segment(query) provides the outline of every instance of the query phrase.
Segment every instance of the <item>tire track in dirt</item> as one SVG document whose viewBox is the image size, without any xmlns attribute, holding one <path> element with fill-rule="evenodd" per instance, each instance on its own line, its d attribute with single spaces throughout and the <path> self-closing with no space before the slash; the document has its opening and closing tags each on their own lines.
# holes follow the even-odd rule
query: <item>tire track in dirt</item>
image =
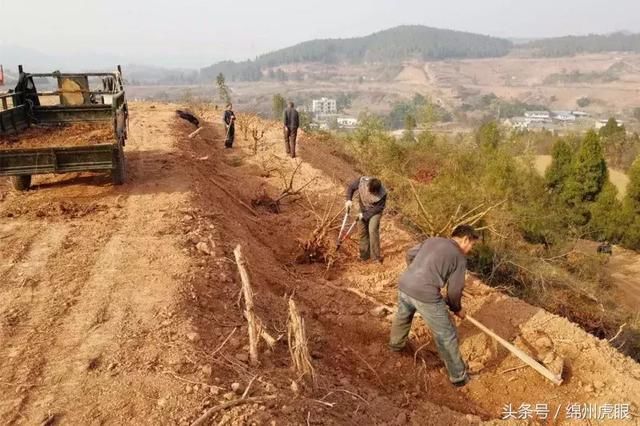
<svg viewBox="0 0 640 426">
<path fill-rule="evenodd" d="M 40 232 L 40 226 L 30 226 L 28 230 L 24 228 L 29 225 L 22 221 L 15 221 L 4 224 L 0 224 L 0 237 L 0 253 L 2 254 L 0 258 L 0 275 L 4 276 L 11 269 L 29 252 L 31 244 Z"/>
<path fill-rule="evenodd" d="M 22 260 L 18 263 L 14 263 L 13 267 L 4 272 L 10 272 L 19 279 L 28 280 L 39 274 L 45 266 L 50 256 L 58 250 L 69 231 L 69 227 L 63 224 L 44 224 L 42 232 L 38 234 L 36 239 L 32 241 L 28 251 L 23 256 Z"/>
<path fill-rule="evenodd" d="M 167 335 L 165 328 L 182 328 L 181 323 L 159 327 L 158 318 L 175 311 L 179 301 L 180 278 L 188 268 L 189 259 L 179 247 L 176 235 L 176 210 L 188 202 L 190 183 L 178 169 L 173 135 L 169 127 L 174 110 L 169 106 L 156 111 L 140 111 L 147 124 L 137 120 L 138 109 L 132 108 L 132 137 L 127 148 L 127 160 L 131 178 L 123 187 L 111 187 L 101 175 L 81 174 L 39 177 L 34 191 L 3 198 L 0 209 L 20 213 L 14 225 L 1 227 L 0 233 L 12 233 L 11 241 L 19 241 L 30 249 L 24 254 L 11 259 L 22 259 L 8 271 L 7 278 L 18 296 L 0 310 L 2 328 L 0 356 L 5 360 L 0 368 L 0 388 L 6 392 L 0 400 L 0 417 L 12 424 L 31 424 L 39 422 L 50 413 L 73 424 L 104 423 L 157 423 L 158 410 L 154 400 L 175 385 L 167 376 L 149 368 L 148 360 L 179 357 L 181 342 L 170 343 L 171 350 L 160 351 L 171 340 L 175 340 L 175 330 Z M 50 210 L 47 205 L 74 202 L 70 217 L 66 207 Z M 34 284 L 30 292 L 19 287 L 21 277 Z M 33 211 L 41 211 L 53 218 L 45 224 Z M 0 301 L 13 289 L 0 287 Z"/>
</svg>

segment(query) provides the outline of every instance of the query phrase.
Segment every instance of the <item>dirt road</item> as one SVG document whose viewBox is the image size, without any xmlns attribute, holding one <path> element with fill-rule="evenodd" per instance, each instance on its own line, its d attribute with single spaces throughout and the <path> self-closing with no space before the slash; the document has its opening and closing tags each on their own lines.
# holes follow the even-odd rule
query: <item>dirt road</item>
<svg viewBox="0 0 640 426">
<path fill-rule="evenodd" d="M 122 187 L 113 187 L 108 176 L 71 174 L 58 177 L 36 177 L 33 190 L 23 194 L 15 193 L 3 182 L 0 209 L 0 357 L 3 361 L 0 366 L 0 417 L 9 423 L 35 424 L 52 415 L 66 424 L 96 424 L 106 421 L 148 421 L 156 416 L 150 409 L 155 401 L 172 392 L 175 382 L 155 366 L 171 357 L 173 343 L 162 324 L 175 314 L 182 277 L 189 269 L 190 258 L 182 252 L 175 234 L 175 219 L 188 202 L 189 183 L 175 167 L 177 153 L 174 136 L 167 130 L 173 114 L 166 109 L 147 115 L 144 109 L 134 109 L 131 132 L 132 136 L 127 152 L 130 182 Z"/>
<path fill-rule="evenodd" d="M 372 300 L 393 305 L 398 274 L 403 270 L 404 252 L 415 240 L 391 214 L 383 221 L 384 266 L 354 262 L 355 241 L 348 242 L 328 274 L 323 264 L 299 264 L 300 242 L 311 234 L 319 211 L 342 198 L 344 182 L 357 176 L 350 165 L 303 138 L 297 184 L 309 183 L 303 194 L 283 200 L 278 214 L 250 203 L 260 195 L 278 196 L 286 176 L 297 164 L 282 155 L 281 131 L 271 131 L 257 156 L 239 134 L 234 150 L 223 150 L 219 129 L 209 126 L 193 140 L 186 137 L 194 128 L 174 117 L 172 105 L 132 104 L 132 138 L 127 148 L 130 179 L 123 187 L 111 187 L 109 177 L 89 174 L 36 178 L 34 190 L 18 195 L 5 184 L 0 189 L 0 415 L 9 424 L 36 424 L 48 418 L 61 424 L 189 424 L 207 408 L 240 398 L 249 383 L 248 396 L 274 397 L 226 410 L 212 417 L 211 424 L 475 424 L 500 418 L 505 405 L 546 403 L 563 414 L 570 403 L 628 404 L 636 414 L 640 403 L 640 366 L 566 321 L 469 280 L 473 297 L 465 302 L 472 314 L 505 337 L 540 357 L 540 341 L 565 361 L 565 384 L 558 388 L 528 369 L 502 372 L 520 363 L 465 322 L 460 327 L 463 354 L 478 373 L 470 385 L 459 391 L 448 384 L 425 328 L 417 327 L 411 339 L 413 350 L 399 356 L 386 350 L 390 315 L 374 311 Z M 239 243 L 245 250 L 255 294 L 255 309 L 269 332 L 280 339 L 273 349 L 261 347 L 261 367 L 248 366 L 246 324 L 238 304 L 239 282 L 231 250 Z M 310 350 L 318 377 L 315 388 L 299 379 L 292 370 L 286 342 L 287 298 L 293 295 L 305 319 Z M 355 289 L 369 298 L 362 298 L 347 289 Z"/>
</svg>

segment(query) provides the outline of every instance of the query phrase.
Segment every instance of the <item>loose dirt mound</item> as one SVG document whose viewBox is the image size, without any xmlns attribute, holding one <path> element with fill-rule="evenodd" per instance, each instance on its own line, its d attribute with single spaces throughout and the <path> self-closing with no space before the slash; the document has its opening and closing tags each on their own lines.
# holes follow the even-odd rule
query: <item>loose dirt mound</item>
<svg viewBox="0 0 640 426">
<path fill-rule="evenodd" d="M 31 127 L 20 133 L 8 136 L 0 136 L 0 150 L 5 149 L 19 149 L 36 148 L 59 147 L 70 147 L 111 143 L 115 143 L 113 127 L 112 123 L 73 123 L 75 124 L 49 127 Z"/>
</svg>

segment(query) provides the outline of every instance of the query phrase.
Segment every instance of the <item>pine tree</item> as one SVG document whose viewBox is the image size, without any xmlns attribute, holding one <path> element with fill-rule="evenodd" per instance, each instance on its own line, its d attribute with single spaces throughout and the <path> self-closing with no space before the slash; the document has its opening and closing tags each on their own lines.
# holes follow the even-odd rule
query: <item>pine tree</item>
<svg viewBox="0 0 640 426">
<path fill-rule="evenodd" d="M 622 126 L 619 125 L 615 118 L 609 118 L 606 125 L 599 129 L 599 135 L 604 138 L 614 135 L 618 133 L 626 133 L 626 129 Z"/>
<path fill-rule="evenodd" d="M 635 214 L 640 214 L 640 156 L 634 162 L 628 172 L 629 182 L 626 189 L 625 203 L 631 210 Z"/>
<path fill-rule="evenodd" d="M 623 244 L 628 248 L 636 250 L 640 249 L 640 156 L 634 162 L 628 172 L 629 180 L 626 190 L 626 194 L 623 203 L 623 214 L 625 218 L 625 224 Z"/>
<path fill-rule="evenodd" d="M 404 129 L 407 131 L 413 131 L 417 126 L 416 120 L 414 116 L 410 114 L 405 115 L 404 124 Z"/>
<path fill-rule="evenodd" d="M 231 98 L 229 89 L 227 85 L 226 84 L 225 77 L 223 73 L 219 73 L 216 78 L 216 82 L 218 90 L 219 95 L 225 104 L 227 104 L 231 103 Z"/>
<path fill-rule="evenodd" d="M 475 139 L 478 146 L 484 149 L 488 149 L 489 150 L 497 148 L 500 142 L 501 138 L 501 133 L 499 128 L 496 122 L 491 121 L 482 125 L 476 133 Z"/>
<path fill-rule="evenodd" d="M 577 205 L 583 202 L 593 202 L 601 190 L 608 177 L 608 172 L 602 149 L 598 135 L 591 129 L 586 135 L 576 155 L 573 160 L 570 174 L 563 192 L 563 198 L 571 205 Z"/>
<path fill-rule="evenodd" d="M 272 109 L 274 117 L 274 119 L 278 120 L 282 119 L 284 111 L 286 107 L 286 102 L 284 98 L 278 93 L 278 94 L 273 95 L 272 102 Z"/>
<path fill-rule="evenodd" d="M 590 212 L 591 218 L 589 225 L 593 232 L 593 237 L 598 240 L 608 240 L 615 243 L 619 242 L 624 234 L 625 226 L 625 218 L 621 202 L 618 198 L 618 192 L 616 188 L 612 183 L 607 181 L 595 201 L 590 207 Z"/>
<path fill-rule="evenodd" d="M 545 173 L 545 183 L 546 187 L 556 193 L 561 193 L 571 172 L 572 164 L 572 152 L 568 143 L 563 139 L 558 139 L 553 147 L 552 154 L 552 160 L 551 164 Z"/>
</svg>

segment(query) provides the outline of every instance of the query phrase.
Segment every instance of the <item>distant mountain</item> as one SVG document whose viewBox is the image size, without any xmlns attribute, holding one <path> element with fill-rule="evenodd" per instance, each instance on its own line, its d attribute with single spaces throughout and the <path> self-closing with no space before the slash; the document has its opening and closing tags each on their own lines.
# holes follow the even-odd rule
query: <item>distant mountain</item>
<svg viewBox="0 0 640 426">
<path fill-rule="evenodd" d="M 464 32 L 439 29 L 422 26 L 401 26 L 362 37 L 346 39 L 327 39 L 307 41 L 296 45 L 260 56 L 254 61 L 237 62 L 225 61 L 202 69 L 201 73 L 204 78 L 211 78 L 221 72 L 231 80 L 259 80 L 262 76 L 262 70 L 287 64 L 305 62 L 316 62 L 328 64 L 347 63 L 382 63 L 397 64 L 407 60 L 416 59 L 425 61 L 452 58 L 475 58 L 498 57 L 508 54 L 512 46 L 511 42 L 504 39 Z"/>
<path fill-rule="evenodd" d="M 20 63 L 31 68 L 36 68 L 42 72 L 42 68 L 53 61 L 53 57 L 47 55 L 37 50 L 10 45 L 0 44 L 0 63 L 4 66 L 5 72 L 8 70 L 17 72 L 17 67 Z"/>
<path fill-rule="evenodd" d="M 525 38 L 519 37 L 521 38 L 509 38 L 508 40 L 512 42 L 514 46 L 515 47 L 519 47 L 522 45 L 527 44 L 540 39 L 538 38 Z"/>
<path fill-rule="evenodd" d="M 173 85 L 194 84 L 200 81 L 198 70 L 183 68 L 168 68 L 152 66 L 132 64 L 123 65 L 123 75 L 127 83 L 131 85 Z"/>
<path fill-rule="evenodd" d="M 640 52 L 640 34 L 635 34 L 627 32 L 618 32 L 610 34 L 602 35 L 592 34 L 584 36 L 569 36 L 536 40 L 526 44 L 524 47 L 528 47 L 536 50 L 537 54 L 544 56 L 551 57 L 572 56 L 576 54 L 610 52 L 616 51 L 625 52 Z"/>
<path fill-rule="evenodd" d="M 160 84 L 169 85 L 192 84 L 199 82 L 199 73 L 198 69 L 176 68 L 169 68 L 128 63 L 125 58 L 96 52 L 91 52 L 80 55 L 60 55 L 46 54 L 34 49 L 10 45 L 0 44 L 0 62 L 3 66 L 7 79 L 5 86 L 10 87 L 17 78 L 18 65 L 23 65 L 26 72 L 51 72 L 57 70 L 69 72 L 93 72 L 114 71 L 118 64 L 122 64 L 124 78 L 130 85 L 149 85 Z"/>
</svg>

